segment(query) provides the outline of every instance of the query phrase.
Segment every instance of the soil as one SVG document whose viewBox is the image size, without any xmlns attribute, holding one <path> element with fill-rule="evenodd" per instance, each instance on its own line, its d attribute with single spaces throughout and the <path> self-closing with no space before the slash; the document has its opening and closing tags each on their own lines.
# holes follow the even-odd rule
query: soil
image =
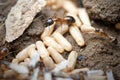
<svg viewBox="0 0 120 80">
<path fill-rule="evenodd" d="M 120 22 L 120 6 L 119 8 L 120 4 L 120 0 L 113 0 L 115 1 L 111 0 L 82 0 L 85 8 L 86 8 L 90 17 L 94 19 L 98 19 L 109 22 L 114 23 Z"/>
<path fill-rule="evenodd" d="M 116 80 L 120 80 L 120 35 L 120 31 L 115 29 L 113 23 L 112 25 L 109 23 L 105 23 L 101 21 L 91 21 L 92 25 L 93 26 L 97 28 L 102 28 L 107 34 L 111 36 L 116 37 L 118 43 L 113 43 L 107 38 L 103 36 L 98 34 L 94 34 L 82 33 L 86 43 L 86 46 L 82 47 L 78 46 L 76 42 L 73 39 L 69 33 L 67 33 L 64 35 L 69 42 L 73 45 L 73 50 L 77 51 L 79 54 L 77 61 L 76 68 L 82 68 L 87 67 L 91 69 L 101 69 L 105 71 L 108 67 L 112 69 L 113 71 L 114 76 Z M 51 8 L 46 7 L 39 13 L 38 13 L 34 19 L 34 20 L 31 24 L 28 29 L 26 29 L 22 36 L 21 36 L 17 39 L 14 41 L 10 43 L 5 42 L 5 29 L 4 22 L 10 9 L 16 2 L 16 0 L 0 0 L 0 2 L 5 3 L 7 4 L 0 5 L 0 42 L 0 48 L 7 47 L 9 50 L 9 54 L 7 54 L 5 58 L 1 60 L 11 61 L 14 58 L 17 53 L 29 45 L 36 42 L 36 41 L 40 40 L 40 36 L 44 29 L 45 28 L 44 25 L 45 20 L 49 17 L 55 17 L 53 16 L 59 17 L 63 17 L 65 12 L 64 11 L 60 9 L 57 11 L 51 10 Z M 69 53 L 69 52 L 64 52 L 63 56 L 64 56 L 66 59 Z M 2 70 L 0 69 L 0 79 L 2 76 L 3 72 L 1 72 L 3 69 Z M 0 67 L 1 68 L 2 68 L 1 64 Z"/>
</svg>

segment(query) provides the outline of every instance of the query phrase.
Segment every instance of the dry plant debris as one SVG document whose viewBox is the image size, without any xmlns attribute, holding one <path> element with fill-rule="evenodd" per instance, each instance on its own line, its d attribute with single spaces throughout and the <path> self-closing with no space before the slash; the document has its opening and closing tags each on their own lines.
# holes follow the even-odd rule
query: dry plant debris
<svg viewBox="0 0 120 80">
<path fill-rule="evenodd" d="M 102 70 L 89 70 L 89 68 L 87 68 L 75 69 L 76 62 L 78 54 L 77 52 L 73 50 L 72 44 L 64 37 L 64 34 L 68 32 L 72 35 L 73 38 L 80 47 L 85 46 L 85 42 L 81 32 L 92 33 L 100 32 L 101 33 L 105 34 L 105 33 L 98 30 L 91 26 L 90 20 L 85 9 L 83 8 L 77 8 L 71 1 L 67 0 L 65 0 L 63 5 L 58 5 L 59 0 L 58 1 L 58 2 L 55 0 L 53 0 L 51 4 L 50 1 L 52 0 L 48 1 L 48 5 L 52 5 L 53 4 L 55 9 L 59 7 L 61 7 L 67 11 L 66 15 L 68 15 L 66 17 L 62 18 L 58 18 L 54 19 L 50 18 L 46 27 L 40 37 L 42 39 L 33 44 L 32 44 L 27 47 L 17 54 L 15 58 L 12 61 L 12 63 L 4 62 L 3 63 L 7 65 L 12 70 L 19 74 L 27 74 L 22 78 L 28 78 L 28 75 L 32 77 L 29 77 L 30 80 L 74 80 L 106 80 L 108 75 L 112 75 L 112 73 L 108 73 L 108 71 L 106 76 Z M 28 23 L 27 26 L 31 23 L 36 13 L 40 10 L 41 10 L 41 6 L 40 4 L 40 9 L 38 10 L 35 10 L 35 12 L 31 12 L 35 14 L 31 14 L 29 15 L 33 15 L 31 19 L 25 22 Z M 37 5 L 39 1 L 44 1 L 44 0 L 34 0 L 36 1 L 38 1 L 37 3 L 32 0 L 31 0 L 29 5 L 29 6 L 33 5 L 35 6 L 37 6 L 32 9 L 38 8 L 38 6 Z M 61 54 L 65 51 L 67 51 L 69 54 L 68 58 L 66 60 Z M 59 22 L 64 22 L 56 29 L 55 30 L 55 25 Z M 11 41 L 18 37 L 18 34 L 17 37 L 11 38 L 10 40 L 7 36 L 6 38 L 9 43 Z M 12 12 L 10 12 L 6 21 L 6 27 L 8 26 L 7 21 L 8 20 L 10 19 L 10 14 L 12 14 Z M 5 72 L 4 76 L 6 77 L 10 75 L 7 75 L 12 71 L 8 70 L 8 72 Z M 9 23 L 12 25 L 9 27 L 16 27 L 17 24 L 18 26 L 17 22 L 14 24 Z M 15 7 L 10 10 L 12 11 L 18 4 L 19 6 L 19 1 L 18 1 Z M 22 28 L 26 26 L 27 25 L 23 24 Z M 14 33 L 8 33 L 10 34 L 9 37 Z M 21 20 L 21 17 L 17 20 Z M 26 17 L 22 17 L 22 18 L 26 19 Z M 32 1 L 33 1 L 34 5 L 31 2 Z M 21 22 L 19 25 L 20 26 L 21 26 Z M 71 14 L 71 10 L 72 8 L 72 12 Z M 14 29 L 13 29 L 13 30 L 17 31 Z M 19 37 L 21 35 L 20 33 Z M 43 4 L 42 7 L 44 6 Z M 113 76 L 112 77 L 114 80 Z M 79 18 L 78 16 L 79 14 Z"/>
</svg>

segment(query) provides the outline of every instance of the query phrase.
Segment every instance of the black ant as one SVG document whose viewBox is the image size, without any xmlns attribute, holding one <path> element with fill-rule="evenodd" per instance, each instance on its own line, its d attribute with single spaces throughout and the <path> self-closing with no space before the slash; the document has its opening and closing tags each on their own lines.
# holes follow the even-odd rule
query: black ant
<svg viewBox="0 0 120 80">
<path fill-rule="evenodd" d="M 67 16 L 62 19 L 63 18 L 55 18 L 51 19 L 53 18 L 48 18 L 48 19 L 45 24 L 46 27 L 51 25 L 55 22 L 57 22 L 64 23 L 64 22 L 68 24 L 69 25 L 73 24 L 74 22 L 75 24 L 75 19 L 71 16 Z"/>
</svg>

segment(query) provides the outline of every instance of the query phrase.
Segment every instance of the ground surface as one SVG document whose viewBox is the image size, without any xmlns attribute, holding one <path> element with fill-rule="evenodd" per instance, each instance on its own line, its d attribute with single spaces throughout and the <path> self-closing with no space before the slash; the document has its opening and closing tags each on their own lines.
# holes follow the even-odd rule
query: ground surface
<svg viewBox="0 0 120 80">
<path fill-rule="evenodd" d="M 68 40 L 73 46 L 73 50 L 76 50 L 79 54 L 76 66 L 76 68 L 79 68 L 88 67 L 92 69 L 99 69 L 106 70 L 108 66 L 109 67 L 113 70 L 114 75 L 116 79 L 117 80 L 119 80 L 120 78 L 120 35 L 120 31 L 115 29 L 114 27 L 115 26 L 108 23 L 107 24 L 103 22 L 99 21 L 91 21 L 91 22 L 94 27 L 101 28 L 108 34 L 112 36 L 117 38 L 118 42 L 117 44 L 112 43 L 105 37 L 100 35 L 94 34 L 92 34 L 82 33 L 86 42 L 86 46 L 81 48 L 77 45 L 69 33 L 65 34 L 65 36 Z M 5 47 L 9 48 L 9 53 L 5 58 L 4 60 L 11 61 L 16 54 L 27 46 L 31 44 L 31 43 L 35 43 L 36 41 L 40 40 L 40 35 L 44 29 L 44 24 L 45 19 L 50 16 L 50 17 L 55 15 L 61 17 L 63 17 L 64 11 L 60 10 L 56 11 L 51 11 L 51 9 L 49 8 L 45 8 L 42 12 L 38 14 L 30 26 L 24 33 L 21 37 L 11 43 L 9 43 L 5 42 L 5 29 L 4 22 L 11 7 L 12 6 L 15 4 L 16 0 L 0 0 L 0 2 L 4 2 L 7 4 L 4 4 L 0 5 L 0 41 L 0 46 L 1 48 L 5 46 Z M 63 55 L 66 59 L 68 55 L 68 52 L 66 52 Z M 0 77 L 2 77 L 1 75 L 2 73 L 0 68 L 0 70 Z M 8 3 L 5 2 L 7 1 Z M 49 11 L 49 15 L 48 13 Z"/>
<path fill-rule="evenodd" d="M 120 4 L 120 0 L 113 0 L 115 1 L 111 0 L 83 0 L 84 6 L 84 8 L 85 6 L 88 12 L 90 17 L 94 19 L 100 19 L 104 21 L 107 21 L 112 23 L 116 23 L 120 21 L 120 6 L 119 8 Z"/>
</svg>

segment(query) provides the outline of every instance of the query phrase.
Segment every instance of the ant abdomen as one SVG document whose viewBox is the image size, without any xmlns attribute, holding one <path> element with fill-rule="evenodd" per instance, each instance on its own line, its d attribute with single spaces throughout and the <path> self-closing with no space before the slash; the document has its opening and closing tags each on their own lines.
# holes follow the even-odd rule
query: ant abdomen
<svg viewBox="0 0 120 80">
<path fill-rule="evenodd" d="M 46 22 L 45 23 L 45 27 L 52 25 L 54 22 L 55 21 L 51 18 L 48 18 Z"/>
<path fill-rule="evenodd" d="M 75 23 L 75 19 L 71 16 L 67 16 L 63 19 L 67 22 L 68 25 L 74 24 L 72 23 Z"/>
<path fill-rule="evenodd" d="M 2 59 L 7 55 L 9 51 L 8 48 L 4 47 L 0 49 L 0 59 Z"/>
</svg>

